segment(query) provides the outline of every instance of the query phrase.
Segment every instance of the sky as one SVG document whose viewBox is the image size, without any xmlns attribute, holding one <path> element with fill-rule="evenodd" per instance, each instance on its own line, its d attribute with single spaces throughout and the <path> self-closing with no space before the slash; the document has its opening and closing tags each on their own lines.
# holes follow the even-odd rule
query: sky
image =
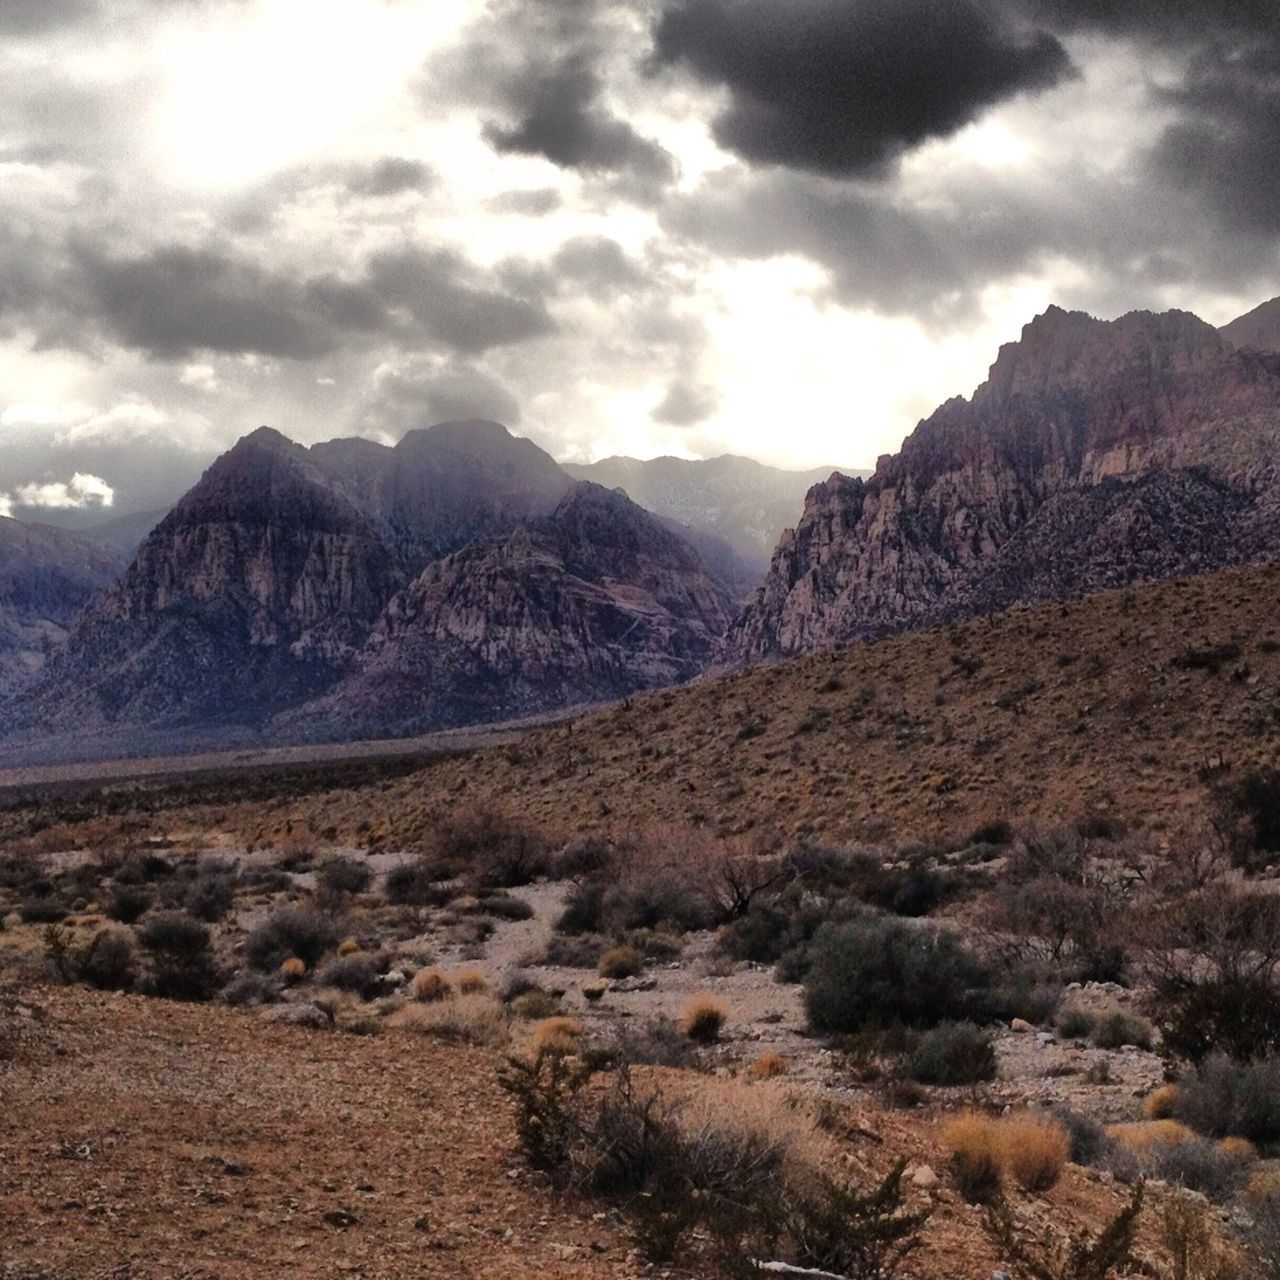
<svg viewBox="0 0 1280 1280">
<path fill-rule="evenodd" d="M 0 513 L 86 519 L 168 503 L 235 439 L 264 422 L 303 442 L 359 434 L 392 443 L 409 429 L 456 417 L 494 417 L 562 459 L 742 453 L 782 467 L 871 467 L 941 401 L 976 388 L 1002 344 L 1051 302 L 1110 318 L 1136 308 L 1184 308 L 1221 324 L 1280 291 L 1280 5 L 1270 0 L 32 0 L 0 2 Z"/>
</svg>

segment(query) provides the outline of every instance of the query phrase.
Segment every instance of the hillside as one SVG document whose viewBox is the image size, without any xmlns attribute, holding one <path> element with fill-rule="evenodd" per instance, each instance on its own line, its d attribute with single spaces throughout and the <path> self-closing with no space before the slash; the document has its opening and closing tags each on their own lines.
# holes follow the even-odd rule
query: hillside
<svg viewBox="0 0 1280 1280">
<path fill-rule="evenodd" d="M 266 776 L 248 800 L 231 781 L 128 792 L 116 787 L 74 807 L 80 821 L 109 804 L 110 822 L 91 831 L 169 832 L 174 825 L 223 829 L 255 842 L 311 833 L 321 840 L 411 848 L 428 838 L 439 815 L 496 803 L 562 832 L 692 822 L 723 833 L 773 827 L 833 840 L 912 839 L 934 833 L 966 833 L 994 819 L 1074 819 L 1093 809 L 1170 833 L 1204 820 L 1205 781 L 1257 760 L 1280 761 L 1280 622 L 1275 612 L 1280 566 L 1271 562 L 1067 602 L 1019 608 L 946 628 L 915 632 L 632 698 L 565 725 L 537 730 L 516 743 L 441 759 L 403 777 L 401 766 L 335 786 L 319 775 L 304 785 L 272 787 Z M 47 826 L 54 814 L 23 810 L 6 824 L 11 834 Z M 80 840 L 75 827 L 47 839 Z"/>
<path fill-rule="evenodd" d="M 1110 323 L 1052 307 L 1025 327 L 1019 341 L 1003 346 L 986 382 L 971 397 L 948 400 L 864 481 L 838 476 L 810 490 L 802 518 L 780 541 L 767 579 L 739 617 L 721 649 L 724 662 L 743 664 L 941 623 L 1014 604 L 1112 588 L 1242 563 L 1280 552 L 1280 356 L 1234 349 L 1215 329 L 1188 313 L 1132 313 Z"/>
</svg>

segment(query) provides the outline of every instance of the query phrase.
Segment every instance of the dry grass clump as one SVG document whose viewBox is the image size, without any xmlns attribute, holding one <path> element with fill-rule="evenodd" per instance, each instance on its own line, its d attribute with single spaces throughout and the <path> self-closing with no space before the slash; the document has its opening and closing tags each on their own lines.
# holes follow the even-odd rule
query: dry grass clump
<svg viewBox="0 0 1280 1280">
<path fill-rule="evenodd" d="M 425 1003 L 432 1003 L 447 1000 L 453 995 L 453 987 L 447 975 L 439 967 L 433 966 L 417 972 L 410 985 L 410 994 L 414 1000 Z"/>
<path fill-rule="evenodd" d="M 542 1019 L 533 1026 L 531 1034 L 531 1048 L 534 1054 L 544 1053 L 571 1054 L 577 1051 L 584 1029 L 582 1023 L 571 1017 L 561 1015 Z"/>
<path fill-rule="evenodd" d="M 510 1001 L 510 1009 L 514 1016 L 527 1021 L 535 1021 L 552 1017 L 559 1011 L 560 1000 L 552 993 L 541 988 L 535 988 L 521 993 Z"/>
<path fill-rule="evenodd" d="M 510 1035 L 509 1019 L 502 1003 L 488 995 L 474 994 L 406 1005 L 388 1019 L 389 1025 L 442 1039 L 483 1046 L 502 1046 L 508 1042 Z"/>
<path fill-rule="evenodd" d="M 1003 1120 L 996 1129 L 1002 1166 L 1024 1191 L 1036 1193 L 1047 1191 L 1059 1181 L 1068 1159 L 1070 1146 L 1065 1128 L 1058 1122 L 1048 1117 L 1026 1113 Z"/>
<path fill-rule="evenodd" d="M 941 1141 L 950 1153 L 951 1171 L 964 1198 L 974 1203 L 989 1203 L 999 1195 L 1005 1176 L 1011 1177 L 1026 1192 L 1041 1193 L 1058 1183 L 1070 1155 L 1070 1139 L 1064 1126 L 1056 1118 L 1025 1112 L 998 1119 L 969 1111 L 952 1119 L 942 1130 Z"/>
<path fill-rule="evenodd" d="M 358 953 L 361 949 L 359 942 L 353 938 L 346 938 L 339 944 L 338 951 L 339 955 L 345 957 Z"/>
<path fill-rule="evenodd" d="M 303 960 L 295 956 L 291 956 L 284 960 L 279 967 L 279 975 L 288 982 L 295 982 L 306 975 L 306 966 Z"/>
<path fill-rule="evenodd" d="M 787 1074 L 790 1068 L 787 1060 L 780 1053 L 769 1051 L 759 1055 L 747 1068 L 747 1075 L 753 1079 L 764 1080 L 773 1078 Z"/>
<path fill-rule="evenodd" d="M 484 974 L 477 970 L 465 970 L 455 974 L 455 983 L 457 991 L 461 994 L 478 994 L 488 991 L 488 982 Z"/>
<path fill-rule="evenodd" d="M 612 980 L 624 979 L 636 976 L 643 970 L 644 958 L 640 951 L 628 945 L 621 945 L 607 950 L 600 958 L 597 971 L 601 978 Z"/>
<path fill-rule="evenodd" d="M 943 1146 L 948 1150 L 951 1172 L 963 1197 L 971 1203 L 989 1203 L 998 1196 L 1002 1185 L 1001 1149 L 995 1122 L 990 1118 L 974 1112 L 968 1112 L 954 1118 L 945 1125 L 940 1135 Z"/>
<path fill-rule="evenodd" d="M 716 1042 L 728 1017 L 728 1007 L 716 997 L 706 994 L 694 997 L 686 1003 L 682 1012 L 681 1025 L 686 1036 L 697 1044 L 711 1044 Z"/>
<path fill-rule="evenodd" d="M 1233 1136 L 1221 1139 L 1216 1146 L 1223 1155 L 1251 1162 L 1258 1158 L 1258 1153 L 1255 1145 L 1246 1138 Z"/>
<path fill-rule="evenodd" d="M 1151 1121 L 1115 1124 L 1108 1126 L 1106 1130 L 1107 1136 L 1124 1149 L 1139 1157 L 1147 1156 L 1156 1146 L 1178 1144 L 1194 1140 L 1195 1135 L 1189 1127 L 1177 1121 L 1165 1118 Z"/>
<path fill-rule="evenodd" d="M 1179 1098 L 1179 1091 L 1176 1085 L 1166 1084 L 1155 1089 L 1144 1101 L 1144 1113 L 1147 1119 L 1154 1121 L 1172 1118 Z"/>
</svg>

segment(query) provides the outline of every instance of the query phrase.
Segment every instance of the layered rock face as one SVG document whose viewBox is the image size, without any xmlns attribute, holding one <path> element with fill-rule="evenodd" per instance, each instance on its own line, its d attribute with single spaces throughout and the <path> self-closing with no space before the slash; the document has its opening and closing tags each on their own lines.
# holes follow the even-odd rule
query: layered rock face
<svg viewBox="0 0 1280 1280">
<path fill-rule="evenodd" d="M 986 383 L 969 400 L 955 399 L 938 408 L 867 481 L 837 475 L 809 490 L 801 522 L 779 542 L 766 583 L 735 622 L 721 650 L 722 661 L 739 663 L 790 655 L 1001 607 L 1217 567 L 1280 551 L 1276 466 L 1280 458 L 1280 356 L 1234 347 L 1214 329 L 1188 313 L 1133 313 L 1111 323 L 1052 308 L 1025 328 L 1019 342 L 1003 347 Z"/>
<path fill-rule="evenodd" d="M 710 575 L 693 548 L 618 491 L 581 483 L 545 518 L 525 523 L 503 538 L 475 543 L 431 565 L 387 606 L 353 672 L 322 699 L 282 718 L 278 726 L 291 737 L 369 736 L 507 719 L 620 696 L 690 678 L 704 668 L 729 619 L 732 597 Z"/>
<path fill-rule="evenodd" d="M 0 517 L 0 702 L 36 677 L 50 658 L 63 648 L 69 627 L 90 599 L 114 579 L 124 565 L 125 557 L 90 538 L 47 526 Z"/>
<path fill-rule="evenodd" d="M 411 433 L 395 448 L 349 439 L 303 449 L 267 427 L 250 434 L 216 462 L 145 540 L 123 575 L 90 605 L 58 658 L 0 712 L 0 735 L 63 738 L 71 751 L 90 736 L 170 734 L 163 747 L 131 740 L 122 750 L 180 749 L 220 733 L 226 742 L 262 733 L 336 737 L 367 730 L 397 733 L 582 702 L 686 678 L 704 666 L 729 617 L 731 598 L 689 543 L 620 495 L 573 482 L 547 454 L 495 424 L 466 422 Z"/>
</svg>

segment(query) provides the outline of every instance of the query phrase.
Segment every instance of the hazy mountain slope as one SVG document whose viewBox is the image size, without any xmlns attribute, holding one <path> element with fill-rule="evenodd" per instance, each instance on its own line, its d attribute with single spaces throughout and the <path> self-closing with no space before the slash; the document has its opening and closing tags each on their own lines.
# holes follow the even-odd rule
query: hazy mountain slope
<svg viewBox="0 0 1280 1280">
<path fill-rule="evenodd" d="M 1237 347 L 1269 352 L 1280 351 L 1280 297 L 1265 302 L 1251 311 L 1222 327 L 1219 331 L 1228 342 Z"/>
<path fill-rule="evenodd" d="M 783 530 L 793 525 L 801 512 L 805 493 L 812 485 L 829 477 L 834 467 L 792 472 L 773 468 L 744 457 L 725 455 L 713 459 L 693 461 L 669 457 L 644 460 L 615 456 L 590 464 L 566 464 L 564 469 L 577 478 L 610 487 L 624 489 L 632 500 L 654 513 L 723 537 L 757 572 L 762 572 Z"/>
<path fill-rule="evenodd" d="M 433 564 L 390 602 L 350 675 L 319 701 L 281 718 L 278 727 L 291 736 L 383 736 L 521 716 L 579 703 L 607 699 L 688 679 L 704 667 L 730 616 L 732 597 L 714 581 L 692 547 L 619 492 L 580 483 L 549 516 L 519 526 L 504 538 L 477 542 Z"/>
<path fill-rule="evenodd" d="M 1197 571 L 1280 551 L 1277 468 L 1280 457 L 1280 356 L 1236 350 L 1212 328 L 1187 313 L 1135 313 L 1109 323 L 1052 308 L 1025 328 L 1020 342 L 1004 346 L 987 382 L 971 398 L 946 402 L 866 481 L 836 477 L 810 491 L 802 519 L 779 543 L 766 583 L 736 621 L 722 650 L 726 660 L 739 663 L 803 652 L 1009 604 Z"/>
<path fill-rule="evenodd" d="M 109 584 L 125 565 L 125 557 L 84 536 L 48 526 L 0 517 L 0 701 L 6 698 L 38 675 L 50 656 L 61 650 L 69 627 L 94 594 Z"/>
</svg>

